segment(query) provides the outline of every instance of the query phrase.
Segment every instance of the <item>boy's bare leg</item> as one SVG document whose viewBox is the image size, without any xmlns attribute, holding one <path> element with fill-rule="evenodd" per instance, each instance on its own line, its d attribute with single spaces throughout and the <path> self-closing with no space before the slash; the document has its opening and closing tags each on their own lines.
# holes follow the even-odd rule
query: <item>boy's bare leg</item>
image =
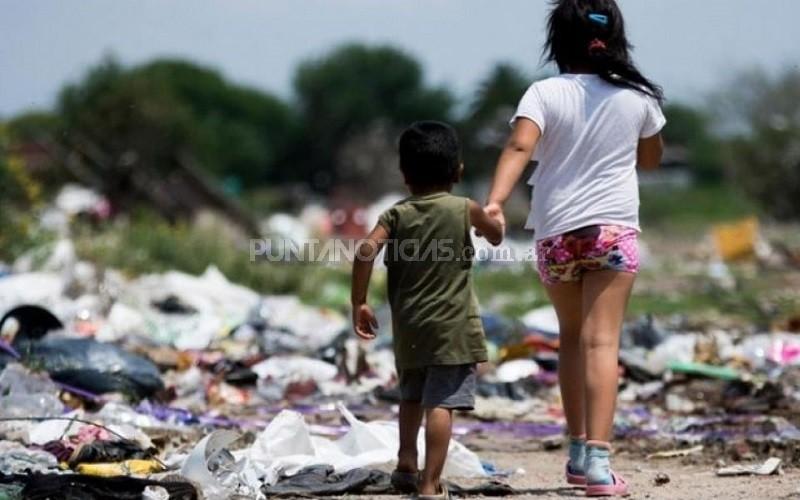
<svg viewBox="0 0 800 500">
<path fill-rule="evenodd" d="M 399 411 L 399 426 L 400 444 L 398 454 L 398 463 L 397 470 L 401 472 L 418 473 L 418 457 L 417 442 L 419 430 L 423 416 L 423 408 L 419 402 L 401 401 Z"/>
<path fill-rule="evenodd" d="M 556 310 L 559 323 L 559 336 L 560 340 L 558 372 L 561 395 L 569 433 L 571 438 L 582 438 L 586 435 L 585 412 L 585 377 L 584 373 L 585 361 L 581 346 L 582 306 L 582 283 L 578 282 L 560 283 L 545 286 L 549 296 Z M 582 468 L 582 464 L 575 464 L 578 468 Z"/>
<path fill-rule="evenodd" d="M 611 440 L 613 422 L 617 398 L 618 376 L 618 356 L 620 333 L 627 304 L 635 278 L 634 274 L 612 271 L 597 271 L 584 274 L 583 287 L 583 323 L 582 336 L 586 355 L 587 433 L 588 440 L 606 442 Z"/>
<path fill-rule="evenodd" d="M 436 495 L 441 493 L 440 486 L 440 481 L 447 455 L 452 431 L 452 410 L 443 408 L 428 408 L 426 412 L 426 442 L 425 467 L 420 481 L 419 490 L 419 495 Z"/>
</svg>

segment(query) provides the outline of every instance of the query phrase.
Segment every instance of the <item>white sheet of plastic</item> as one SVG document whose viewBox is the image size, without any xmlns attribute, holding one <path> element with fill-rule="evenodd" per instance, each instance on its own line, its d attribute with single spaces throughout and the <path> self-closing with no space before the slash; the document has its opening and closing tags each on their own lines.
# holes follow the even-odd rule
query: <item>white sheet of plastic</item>
<svg viewBox="0 0 800 500">
<path fill-rule="evenodd" d="M 534 309 L 525 314 L 521 319 L 523 323 L 527 328 L 550 333 L 559 333 L 559 324 L 557 315 L 554 307 L 550 306 L 545 306 L 540 308 Z"/>
<path fill-rule="evenodd" d="M 302 338 L 309 349 L 318 349 L 328 345 L 349 325 L 346 318 L 336 311 L 308 306 L 302 303 L 297 296 L 270 296 L 263 299 L 261 306 L 265 313 L 265 317 L 272 328 L 284 328 L 295 333 L 298 337 Z"/>
<path fill-rule="evenodd" d="M 150 336 L 159 342 L 172 344 L 179 349 L 202 349 L 208 347 L 212 340 L 225 329 L 236 326 L 245 320 L 249 312 L 258 302 L 260 297 L 257 293 L 245 287 L 231 283 L 225 277 L 216 267 L 210 266 L 202 275 L 197 276 L 175 271 L 159 274 L 146 275 L 130 283 L 122 297 L 123 303 L 143 314 Z M 168 297 L 175 296 L 183 303 L 197 311 L 195 314 L 163 314 L 152 308 L 151 303 Z"/>
<path fill-rule="evenodd" d="M 251 369 L 261 378 L 269 378 L 278 381 L 292 382 L 299 381 L 312 380 L 318 383 L 329 381 L 336 377 L 338 370 L 336 366 L 326 362 L 316 359 L 299 356 L 273 356 L 255 365 Z"/>
<path fill-rule="evenodd" d="M 350 430 L 338 440 L 312 435 L 302 415 L 288 410 L 281 412 L 258 437 L 247 453 L 250 465 L 258 470 L 268 484 L 274 484 L 281 472 L 292 475 L 307 466 L 324 464 L 333 466 L 336 472 L 342 473 L 353 469 L 394 463 L 399 443 L 397 422 L 380 421 L 365 423 L 360 421 L 340 403 L 338 409 L 350 426 Z M 486 474 L 477 455 L 456 441 L 451 441 L 444 475 L 450 477 L 484 477 Z M 420 450 L 420 466 L 424 465 L 424 433 L 421 429 L 418 445 Z"/>
<path fill-rule="evenodd" d="M 395 463 L 399 442 L 397 422 L 378 421 L 366 423 L 360 421 L 340 403 L 338 409 L 351 427 L 345 435 L 335 440 L 321 436 L 313 435 L 303 416 L 297 412 L 285 410 L 278 414 L 258 436 L 250 448 L 233 452 L 235 458 L 240 491 L 243 487 L 252 492 L 258 492 L 262 484 L 275 484 L 282 474 L 293 475 L 309 465 L 331 465 L 339 474 L 354 469 Z M 217 431 L 202 439 L 195 447 L 184 462 L 180 473 L 200 485 L 206 498 L 213 499 L 222 498 L 236 489 L 233 484 L 208 471 L 208 460 L 237 438 L 228 431 Z M 451 441 L 444 473 L 446 477 L 483 477 L 487 476 L 477 455 L 456 441 Z M 420 453 L 420 466 L 424 465 L 424 431 L 421 429 L 418 442 Z"/>
<path fill-rule="evenodd" d="M 32 272 L 26 273 L 14 274 L 0 278 L 0 311 L 6 311 L 18 305 L 29 304 L 53 305 L 64 300 L 62 296 L 64 285 L 62 277 L 56 273 Z"/>
</svg>

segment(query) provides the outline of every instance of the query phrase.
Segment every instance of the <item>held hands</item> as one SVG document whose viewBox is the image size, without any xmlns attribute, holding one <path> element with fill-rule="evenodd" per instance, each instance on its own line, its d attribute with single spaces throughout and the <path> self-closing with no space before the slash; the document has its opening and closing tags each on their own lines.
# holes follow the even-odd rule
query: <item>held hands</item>
<svg viewBox="0 0 800 500">
<path fill-rule="evenodd" d="M 375 330 L 379 328 L 377 320 L 372 309 L 366 304 L 362 304 L 353 306 L 353 325 L 354 331 L 358 337 L 364 340 L 372 340 L 376 338 Z"/>
<path fill-rule="evenodd" d="M 506 222 L 504 213 L 502 205 L 494 202 L 493 203 L 489 203 L 484 207 L 484 211 L 487 215 L 498 223 L 502 227 L 503 233 L 505 233 L 506 227 Z"/>
</svg>

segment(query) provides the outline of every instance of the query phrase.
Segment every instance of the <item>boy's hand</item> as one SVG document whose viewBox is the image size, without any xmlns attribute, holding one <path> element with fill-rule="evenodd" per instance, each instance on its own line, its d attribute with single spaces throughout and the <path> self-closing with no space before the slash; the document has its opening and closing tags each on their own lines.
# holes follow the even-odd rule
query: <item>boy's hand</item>
<svg viewBox="0 0 800 500">
<path fill-rule="evenodd" d="M 373 340 L 376 336 L 374 330 L 379 328 L 377 320 L 370 306 L 366 304 L 363 304 L 353 307 L 353 324 L 356 335 L 362 339 L 367 340 Z"/>
<path fill-rule="evenodd" d="M 469 207 L 470 223 L 475 229 L 477 235 L 485 238 L 493 245 L 497 246 L 502 242 L 504 235 L 504 227 L 496 220 L 489 216 L 479 204 L 469 199 Z"/>
</svg>

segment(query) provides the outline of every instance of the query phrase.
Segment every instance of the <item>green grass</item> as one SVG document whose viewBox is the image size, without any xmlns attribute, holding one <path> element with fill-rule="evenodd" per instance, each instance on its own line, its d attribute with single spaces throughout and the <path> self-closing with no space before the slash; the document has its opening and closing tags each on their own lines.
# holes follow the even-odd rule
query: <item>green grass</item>
<svg viewBox="0 0 800 500">
<path fill-rule="evenodd" d="M 80 257 L 107 267 L 120 269 L 130 276 L 175 269 L 194 274 L 202 273 L 209 265 L 216 265 L 230 280 L 265 294 L 296 294 L 307 303 L 334 307 L 345 312 L 349 306 L 350 269 L 348 264 L 332 266 L 318 264 L 250 262 L 249 240 L 231 233 L 223 227 L 202 227 L 183 224 L 170 225 L 152 215 L 140 214 L 127 220 L 100 227 L 77 226 L 74 231 L 76 248 Z M 714 287 L 700 269 L 693 275 L 682 275 L 681 257 L 665 260 L 659 269 L 643 271 L 628 311 L 629 318 L 649 313 L 659 316 L 719 314 L 765 325 L 775 318 L 800 313 L 800 299 L 791 293 L 791 281 L 781 271 L 771 272 L 749 269 L 747 264 L 731 266 L 738 279 L 738 289 L 727 291 Z M 752 205 L 738 199 L 730 188 L 697 188 L 684 192 L 673 191 L 643 193 L 643 223 L 649 234 L 686 242 L 688 249 L 697 242 L 697 236 L 707 232 L 708 226 L 716 222 L 736 219 L 754 212 Z M 519 317 L 531 309 L 549 304 L 544 289 L 531 265 L 502 268 L 487 268 L 476 264 L 474 277 L 476 292 L 484 310 Z M 385 301 L 385 273 L 377 268 L 370 287 L 370 302 L 377 305 Z M 675 285 L 666 286 L 667 279 Z M 30 240 L 19 240 L 27 245 Z"/>
<path fill-rule="evenodd" d="M 29 211 L 20 211 L 5 205 L 0 201 L 0 261 L 11 263 L 17 258 L 28 251 L 45 246 L 54 240 L 54 235 L 40 228 L 35 216 Z"/>
<path fill-rule="evenodd" d="M 544 289 L 537 275 L 531 266 L 495 269 L 480 267 L 475 267 L 474 278 L 474 286 L 482 309 L 500 313 L 514 317 L 519 317 L 531 309 L 545 305 L 549 303 Z"/>
<path fill-rule="evenodd" d="M 701 234 L 712 224 L 736 220 L 751 215 L 759 215 L 760 211 L 757 206 L 734 187 L 729 185 L 716 185 L 712 186 L 700 186 L 682 189 L 647 187 L 642 188 L 640 213 L 642 226 L 647 231 L 657 231 L 663 233 L 690 236 Z"/>
<path fill-rule="evenodd" d="M 106 267 L 119 269 L 130 277 L 175 269 L 192 274 L 200 274 L 210 265 L 215 265 L 231 281 L 245 286 L 264 294 L 296 294 L 306 302 L 341 308 L 349 302 L 349 267 L 316 264 L 250 261 L 249 240 L 225 234 L 220 228 L 200 228 L 182 224 L 170 225 L 150 216 L 140 216 L 127 223 L 122 222 L 100 228 L 77 227 L 75 239 L 76 249 L 80 257 Z M 376 286 L 375 297 L 380 297 Z"/>
</svg>

